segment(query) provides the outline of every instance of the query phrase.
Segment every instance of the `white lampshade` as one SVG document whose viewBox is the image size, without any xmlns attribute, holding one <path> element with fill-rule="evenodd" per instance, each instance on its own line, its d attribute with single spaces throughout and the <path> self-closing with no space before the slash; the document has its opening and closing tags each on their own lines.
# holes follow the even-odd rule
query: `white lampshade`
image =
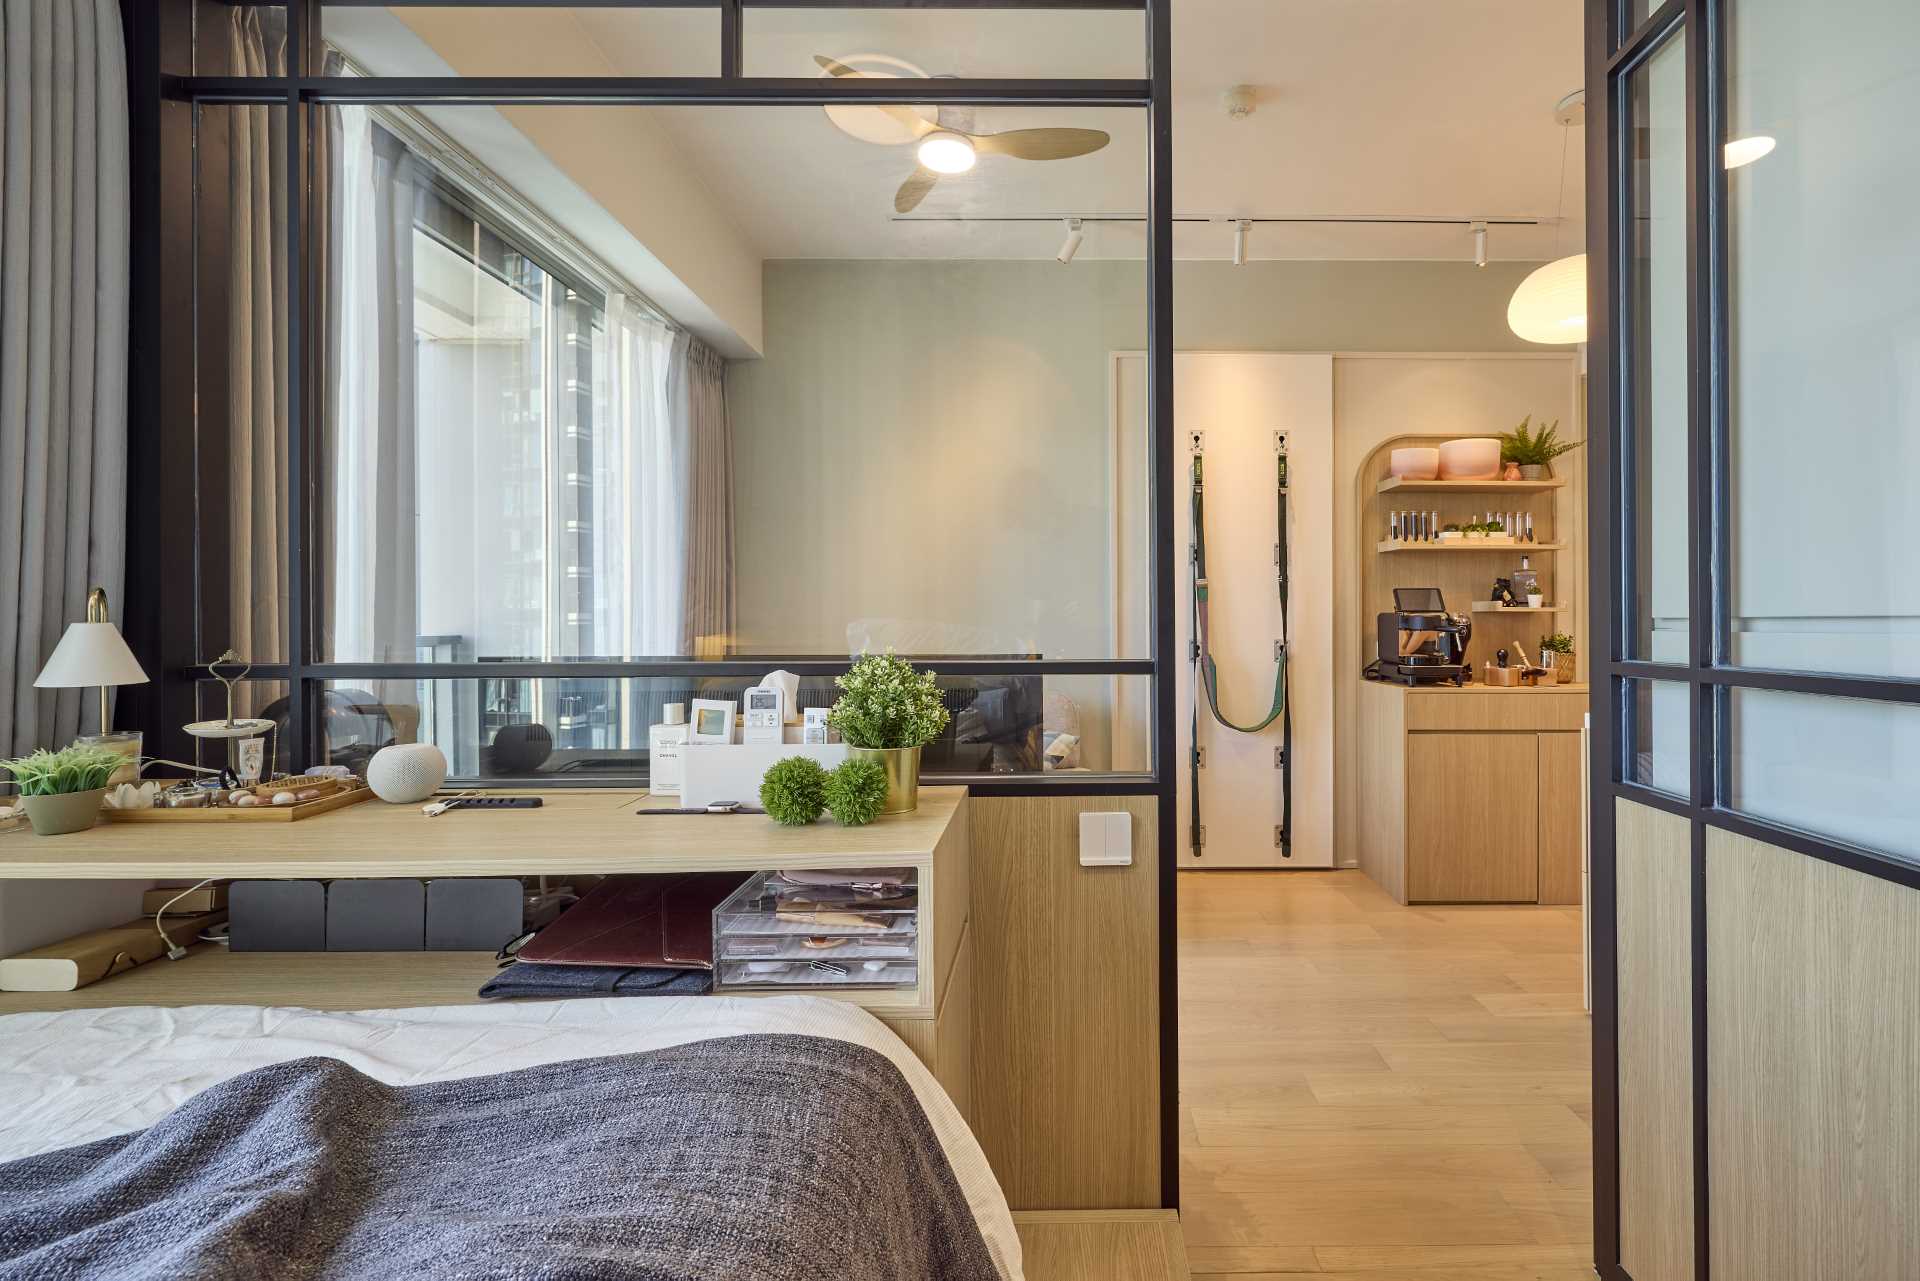
<svg viewBox="0 0 1920 1281">
<path fill-rule="evenodd" d="M 1508 321 L 1513 333 L 1528 341 L 1546 344 L 1586 343 L 1588 336 L 1587 313 L 1587 256 L 1583 253 L 1548 263 L 1529 274 L 1517 288 L 1509 304 Z"/>
<path fill-rule="evenodd" d="M 35 687 L 62 688 L 140 684 L 149 679 L 113 623 L 107 622 L 78 622 L 70 625 L 35 681 Z"/>
</svg>

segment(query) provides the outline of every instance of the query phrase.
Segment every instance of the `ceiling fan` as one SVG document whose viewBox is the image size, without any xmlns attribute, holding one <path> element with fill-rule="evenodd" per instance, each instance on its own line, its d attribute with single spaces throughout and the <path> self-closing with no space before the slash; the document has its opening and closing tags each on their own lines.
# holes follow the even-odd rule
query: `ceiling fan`
<svg viewBox="0 0 1920 1281">
<path fill-rule="evenodd" d="M 1111 141 L 1109 133 L 1093 129 L 1058 127 L 1030 128 L 983 134 L 972 132 L 934 107 L 875 104 L 836 104 L 824 108 L 831 122 L 854 138 L 879 145 L 916 144 L 917 167 L 896 192 L 894 208 L 901 215 L 913 211 L 932 190 L 941 176 L 967 172 L 981 155 L 1002 155 L 1032 161 L 1069 159 L 1099 151 Z M 816 54 L 815 60 L 826 74 L 836 77 L 895 78 L 895 72 L 860 70 L 838 59 Z M 925 73 L 902 60 L 876 57 L 856 60 L 897 68 L 908 78 L 925 78 Z"/>
</svg>

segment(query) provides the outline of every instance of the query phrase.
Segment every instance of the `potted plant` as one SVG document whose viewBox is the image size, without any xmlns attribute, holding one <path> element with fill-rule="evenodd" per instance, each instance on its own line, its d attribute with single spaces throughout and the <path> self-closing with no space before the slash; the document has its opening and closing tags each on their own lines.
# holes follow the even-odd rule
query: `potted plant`
<svg viewBox="0 0 1920 1281">
<path fill-rule="evenodd" d="M 76 744 L 55 753 L 42 749 L 24 757 L 0 761 L 0 768 L 11 775 L 20 793 L 20 802 L 36 834 L 44 837 L 86 830 L 96 822 L 109 778 L 128 761 L 124 755 L 106 748 Z"/>
<path fill-rule="evenodd" d="M 1500 436 L 1503 461 L 1518 464 L 1522 480 L 1542 480 L 1550 478 L 1552 461 L 1562 455 L 1580 447 L 1584 441 L 1564 442 L 1557 438 L 1559 419 L 1536 430 L 1532 428 L 1529 414 L 1516 429 Z"/>
<path fill-rule="evenodd" d="M 851 757 L 876 759 L 886 770 L 887 796 L 881 813 L 908 813 L 917 807 L 917 783 L 922 748 L 945 729 L 950 715 L 942 700 L 934 672 L 920 671 L 890 652 L 883 655 L 863 655 L 846 674 L 835 678 L 841 695 L 829 713 L 829 721 L 848 745 Z"/>
<path fill-rule="evenodd" d="M 1541 638 L 1542 663 L 1548 661 L 1546 656 L 1551 655 L 1557 682 L 1561 684 L 1572 684 L 1576 675 L 1576 664 L 1574 642 L 1569 634 L 1557 632 Z"/>
<path fill-rule="evenodd" d="M 1478 541 L 1485 541 L 1487 527 L 1479 521 L 1469 521 L 1462 528 L 1464 539 Z"/>
<path fill-rule="evenodd" d="M 1449 523 L 1439 532 L 1439 541 L 1448 542 L 1460 541 L 1463 536 L 1462 527 L 1458 524 Z"/>
</svg>

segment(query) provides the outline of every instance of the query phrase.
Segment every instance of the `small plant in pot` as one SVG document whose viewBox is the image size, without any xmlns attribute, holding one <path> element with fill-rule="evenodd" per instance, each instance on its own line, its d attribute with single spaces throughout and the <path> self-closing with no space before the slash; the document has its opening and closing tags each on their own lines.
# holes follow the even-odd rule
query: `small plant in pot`
<svg viewBox="0 0 1920 1281">
<path fill-rule="evenodd" d="M 57 752 L 42 749 L 27 756 L 0 761 L 0 768 L 10 774 L 20 792 L 20 802 L 36 834 L 46 837 L 91 829 L 97 819 L 109 777 L 128 762 L 125 755 L 97 746 L 75 745 Z"/>
<path fill-rule="evenodd" d="M 1555 670 L 1557 683 L 1570 684 L 1575 681 L 1576 667 L 1574 640 L 1569 634 L 1557 632 L 1542 638 L 1540 642 L 1543 663 L 1547 662 L 1549 654 Z"/>
<path fill-rule="evenodd" d="M 1536 430 L 1531 427 L 1531 417 L 1529 414 L 1516 429 L 1500 436 L 1503 461 L 1518 464 L 1522 480 L 1545 480 L 1551 477 L 1553 460 L 1581 446 L 1585 442 L 1577 441 L 1569 442 L 1560 440 L 1557 435 L 1559 419 Z"/>
<path fill-rule="evenodd" d="M 876 759 L 887 772 L 887 797 L 881 813 L 905 813 L 917 807 L 917 782 L 922 748 L 946 728 L 950 715 L 942 700 L 935 673 L 919 670 L 891 654 L 862 656 L 847 673 L 835 679 L 841 695 L 829 713 L 829 721 L 849 747 L 850 756 Z"/>
</svg>

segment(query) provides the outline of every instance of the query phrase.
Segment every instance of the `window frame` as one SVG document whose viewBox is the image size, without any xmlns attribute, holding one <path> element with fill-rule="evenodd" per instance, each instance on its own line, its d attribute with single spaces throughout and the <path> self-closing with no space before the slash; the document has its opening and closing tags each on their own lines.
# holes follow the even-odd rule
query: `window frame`
<svg viewBox="0 0 1920 1281">
<path fill-rule="evenodd" d="M 696 77 L 398 77 L 322 75 L 321 10 L 368 0 L 286 0 L 286 76 L 247 77 L 165 74 L 167 65 L 191 68 L 192 16 L 219 11 L 223 0 L 160 0 L 148 32 L 132 19 L 130 56 L 155 60 L 160 115 L 179 105 L 271 105 L 288 110 L 287 179 L 295 212 L 287 224 L 288 282 L 288 653 L 285 661 L 256 664 L 253 678 L 287 682 L 290 694 L 289 755 L 296 768 L 322 760 L 320 700 L 329 682 L 408 679 L 758 676 L 772 664 L 805 675 L 836 675 L 851 664 L 799 655 L 697 661 L 679 656 L 623 660 L 442 664 L 320 661 L 320 611 L 314 585 L 325 580 L 314 525 L 319 366 L 309 316 L 318 276 L 307 227 L 320 108 L 335 103 L 400 106 L 425 104 L 818 105 L 851 101 L 928 104 L 1131 107 L 1147 116 L 1149 440 L 1156 492 L 1172 492 L 1172 249 L 1169 0 L 805 0 L 803 7 L 824 10 L 894 9 L 1128 11 L 1141 15 L 1147 75 L 1138 79 L 971 78 L 907 81 L 747 76 L 742 69 L 745 9 L 796 7 L 795 0 L 383 0 L 392 4 L 542 7 L 710 8 L 720 10 L 720 75 Z M 1152 679 L 1148 772 L 1089 775 L 928 775 L 997 794 L 1158 794 L 1172 806 L 1174 722 L 1172 518 L 1169 503 L 1155 513 L 1150 584 L 1152 658 L 1100 660 L 942 659 L 941 675 L 1142 675 Z M 205 674 L 201 647 L 162 624 L 159 688 L 150 700 L 163 709 Z M 148 511 L 135 510 L 132 528 L 157 531 L 161 564 L 197 554 L 189 531 Z M 164 712 L 143 717 L 158 744 L 168 743 L 179 718 Z M 135 220 L 136 256 L 148 227 Z M 637 779 L 602 779 L 586 785 L 614 786 Z M 136 417 L 135 441 L 148 435 Z M 164 437 L 160 420 L 150 438 Z"/>
</svg>

